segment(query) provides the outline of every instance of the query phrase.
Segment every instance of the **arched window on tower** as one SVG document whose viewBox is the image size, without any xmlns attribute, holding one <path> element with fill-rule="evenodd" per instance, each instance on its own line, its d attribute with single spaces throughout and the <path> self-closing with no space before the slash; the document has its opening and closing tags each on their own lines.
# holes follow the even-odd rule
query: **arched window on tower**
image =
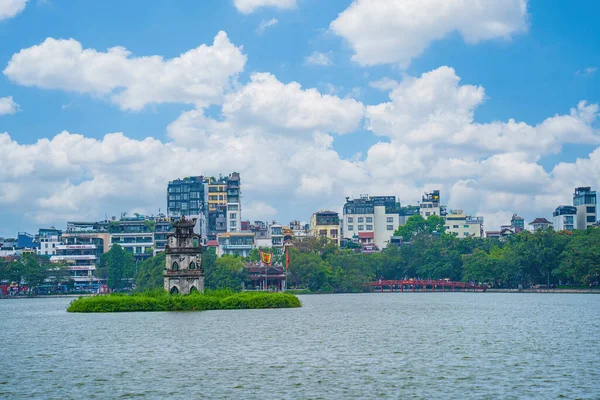
<svg viewBox="0 0 600 400">
<path fill-rule="evenodd" d="M 191 270 L 195 270 L 196 268 L 196 263 L 192 261 L 189 266 L 190 271 Z"/>
<path fill-rule="evenodd" d="M 194 237 L 193 240 L 193 247 L 195 248 L 199 247 L 199 241 L 198 237 Z"/>
<path fill-rule="evenodd" d="M 177 262 L 173 262 L 172 266 L 172 270 L 176 271 L 179 270 L 179 266 Z"/>
</svg>

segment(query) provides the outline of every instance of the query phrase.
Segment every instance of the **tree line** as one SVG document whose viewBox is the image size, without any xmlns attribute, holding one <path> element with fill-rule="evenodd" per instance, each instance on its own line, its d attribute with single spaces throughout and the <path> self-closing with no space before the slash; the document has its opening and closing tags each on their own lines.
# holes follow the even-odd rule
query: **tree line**
<svg viewBox="0 0 600 400">
<path fill-rule="evenodd" d="M 585 231 L 568 231 L 556 232 L 551 229 L 534 232 L 525 231 L 502 240 L 473 238 L 459 238 L 444 232 L 442 219 L 430 217 L 426 220 L 419 216 L 414 216 L 394 233 L 405 241 L 399 246 L 389 246 L 378 253 L 364 254 L 355 249 L 344 249 L 325 238 L 310 237 L 295 241 L 289 249 L 290 261 L 287 280 L 287 288 L 304 289 L 314 292 L 360 292 L 365 290 L 365 284 L 378 279 L 403 279 L 407 278 L 444 279 L 482 283 L 499 288 L 525 288 L 536 285 L 554 286 L 565 285 L 597 286 L 600 279 L 600 229 L 591 228 Z M 115 245 L 100 257 L 96 273 L 98 277 L 105 279 L 109 288 L 115 290 L 136 286 L 140 290 L 162 288 L 166 254 L 160 253 L 136 265 L 132 254 Z M 0 281 L 22 283 L 33 290 L 38 287 L 69 282 L 68 266 L 51 264 L 41 256 L 25 255 L 19 260 L 0 260 Z M 214 249 L 204 248 L 202 266 L 205 272 L 205 288 L 210 289 L 224 289 L 237 290 L 252 288 L 245 266 L 247 262 L 259 262 L 259 250 L 255 249 L 245 258 L 228 255 L 217 258 Z M 285 265 L 284 255 L 274 255 L 274 262 Z"/>
</svg>

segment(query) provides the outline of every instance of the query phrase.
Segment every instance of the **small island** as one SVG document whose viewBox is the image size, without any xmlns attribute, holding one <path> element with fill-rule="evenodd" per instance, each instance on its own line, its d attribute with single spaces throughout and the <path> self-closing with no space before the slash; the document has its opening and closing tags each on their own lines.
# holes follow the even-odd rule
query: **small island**
<svg viewBox="0 0 600 400">
<path fill-rule="evenodd" d="M 90 313 L 95 312 L 147 312 L 170 311 L 195 311 L 218 310 L 279 308 L 292 308 L 301 307 L 301 302 L 297 297 L 291 294 L 278 292 L 233 292 L 226 290 L 207 291 L 203 293 L 192 293 L 188 295 L 170 294 L 162 290 L 155 290 L 142 293 L 126 294 L 111 294 L 88 297 L 81 297 L 71 302 L 67 308 L 68 312 Z"/>
</svg>

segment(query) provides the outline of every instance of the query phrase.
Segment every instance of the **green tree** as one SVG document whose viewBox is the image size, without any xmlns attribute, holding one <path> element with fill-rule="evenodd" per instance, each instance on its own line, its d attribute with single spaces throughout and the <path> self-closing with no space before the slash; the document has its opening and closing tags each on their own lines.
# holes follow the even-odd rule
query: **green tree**
<svg viewBox="0 0 600 400">
<path fill-rule="evenodd" d="M 405 242 L 411 241 L 417 234 L 431 234 L 435 232 L 442 234 L 445 232 L 445 222 L 442 217 L 434 215 L 430 216 L 426 219 L 419 214 L 409 217 L 404 226 L 399 227 L 394 233 L 395 236 L 400 236 Z"/>
<path fill-rule="evenodd" d="M 138 270 L 135 278 L 137 289 L 142 291 L 163 288 L 163 281 L 164 283 L 163 275 L 165 267 L 165 262 L 166 256 L 165 252 L 161 252 L 156 255 L 145 260 L 138 266 Z"/>
<path fill-rule="evenodd" d="M 589 229 L 583 232 L 576 232 L 570 241 L 565 247 L 564 251 L 560 257 L 559 266 L 555 269 L 554 273 L 583 284 L 590 285 L 597 285 L 600 280 L 600 229 Z"/>
<path fill-rule="evenodd" d="M 243 285 L 247 283 L 248 281 L 247 273 L 243 259 L 232 255 L 225 255 L 215 260 L 214 267 L 209 270 L 205 270 L 205 287 L 208 289 L 228 289 L 238 291 L 242 289 Z"/>
<path fill-rule="evenodd" d="M 113 244 L 108 252 L 103 254 L 97 267 L 97 274 L 101 279 L 106 279 L 107 285 L 110 289 L 122 289 L 128 285 L 128 280 L 133 277 L 135 270 L 135 264 L 133 256 L 131 252 L 125 250 L 117 244 Z"/>
</svg>

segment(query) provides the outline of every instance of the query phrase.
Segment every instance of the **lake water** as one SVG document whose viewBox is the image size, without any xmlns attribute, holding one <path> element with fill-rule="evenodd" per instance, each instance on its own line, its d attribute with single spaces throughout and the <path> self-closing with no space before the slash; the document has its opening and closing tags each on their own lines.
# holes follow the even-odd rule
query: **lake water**
<svg viewBox="0 0 600 400">
<path fill-rule="evenodd" d="M 404 293 L 300 296 L 304 307 L 299 309 L 226 311 L 173 313 L 70 314 L 64 311 L 70 299 L 25 299 L 0 301 L 0 398 L 157 398 L 343 399 L 350 398 L 448 399 L 600 398 L 600 296 L 566 294 Z"/>
</svg>

